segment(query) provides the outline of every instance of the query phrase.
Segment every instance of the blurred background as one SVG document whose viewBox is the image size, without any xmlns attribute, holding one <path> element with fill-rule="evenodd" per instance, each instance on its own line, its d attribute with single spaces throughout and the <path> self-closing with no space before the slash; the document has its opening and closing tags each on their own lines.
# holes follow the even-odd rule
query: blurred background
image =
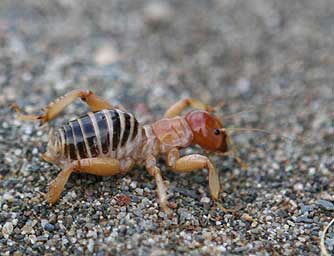
<svg viewBox="0 0 334 256">
<path fill-rule="evenodd" d="M 289 1 L 261 0 L 156 1 L 132 0 L 94 1 L 80 0 L 1 0 L 0 8 L 0 191 L 7 196 L 0 203 L 7 206 L 0 217 L 0 224 L 12 223 L 13 230 L 7 238 L 7 227 L 0 238 L 4 254 L 22 249 L 22 253 L 43 253 L 54 246 L 58 250 L 69 248 L 69 253 L 119 253 L 156 255 L 187 252 L 197 254 L 251 253 L 276 254 L 319 254 L 319 233 L 334 209 L 333 184 L 334 99 L 333 95 L 334 73 L 334 5 L 332 0 L 311 0 Z M 89 88 L 112 103 L 120 103 L 144 122 L 149 122 L 162 116 L 165 109 L 182 97 L 195 97 L 214 106 L 225 104 L 223 108 L 216 113 L 222 117 L 248 109 L 252 111 L 225 119 L 226 127 L 250 127 L 263 128 L 294 139 L 294 143 L 283 141 L 280 137 L 246 133 L 234 135 L 240 154 L 250 166 L 248 172 L 241 172 L 231 159 L 214 159 L 221 174 L 221 183 L 225 185 L 222 202 L 227 209 L 241 205 L 243 210 L 233 214 L 202 207 L 207 201 L 206 175 L 198 173 L 181 177 L 166 172 L 165 176 L 171 183 L 171 198 L 183 209 L 169 227 L 163 216 L 152 220 L 154 228 L 138 232 L 139 238 L 129 232 L 128 227 L 145 225 L 132 215 L 136 202 L 127 209 L 132 224 L 126 223 L 121 240 L 117 222 L 96 223 L 86 219 L 87 230 L 94 230 L 92 237 L 84 235 L 71 241 L 75 234 L 64 235 L 71 227 L 62 228 L 63 219 L 47 220 L 55 229 L 47 232 L 39 219 L 47 219 L 50 213 L 41 197 L 34 203 L 41 207 L 32 210 L 34 217 L 26 216 L 32 196 L 21 196 L 32 191 L 45 191 L 47 184 L 58 172 L 56 167 L 51 167 L 40 161 L 37 154 L 43 150 L 45 134 L 33 124 L 17 122 L 6 106 L 15 101 L 28 112 L 37 112 L 56 97 L 76 88 Z M 99 199 L 105 192 L 101 184 L 117 184 L 107 200 L 117 193 L 129 193 L 123 188 L 129 179 L 111 179 L 90 183 L 91 176 L 79 176 L 83 184 L 90 184 L 93 198 Z M 69 209 L 63 203 L 56 209 L 66 216 L 71 215 L 75 224 L 81 219 L 76 214 L 85 213 L 90 217 L 89 207 L 76 206 Z M 130 174 L 142 189 L 150 182 L 153 190 L 145 195 L 155 203 L 154 184 L 148 175 Z M 77 102 L 66 110 L 66 120 L 88 110 L 82 103 Z M 16 238 L 15 229 L 19 234 L 28 221 L 36 220 L 36 232 Z M 69 184 L 83 203 L 89 199 L 74 177 Z M 243 225 L 242 215 L 248 213 L 255 219 Z M 100 215 L 109 220 L 107 205 Z M 96 231 L 91 223 L 99 224 L 100 229 L 109 231 Z M 333 249 L 333 241 L 328 239 L 326 248 Z M 141 237 L 153 239 L 151 243 L 145 243 Z M 18 215 L 22 217 L 22 223 L 15 224 Z M 162 233 L 156 234 L 153 230 L 162 228 Z M 60 118 L 55 124 L 61 124 L 65 120 Z M 15 201 L 8 205 L 8 196 Z M 46 240 L 36 238 L 47 234 Z M 207 215 L 207 222 L 200 222 Z"/>
</svg>

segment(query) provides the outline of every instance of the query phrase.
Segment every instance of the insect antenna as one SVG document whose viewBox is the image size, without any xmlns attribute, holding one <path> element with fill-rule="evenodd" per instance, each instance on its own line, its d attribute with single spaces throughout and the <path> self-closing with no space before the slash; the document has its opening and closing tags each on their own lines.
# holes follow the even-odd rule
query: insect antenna
<svg viewBox="0 0 334 256">
<path fill-rule="evenodd" d="M 285 92 L 280 95 L 269 95 L 265 97 L 266 99 L 265 101 L 260 103 L 257 105 L 251 105 L 245 109 L 234 113 L 227 113 L 225 116 L 225 113 L 223 119 L 229 119 L 234 117 L 240 115 L 251 112 L 258 109 L 259 107 L 264 106 L 268 106 L 271 108 L 272 108 L 272 104 L 275 103 L 276 100 L 283 99 L 291 98 L 301 94 L 302 90 L 300 89 L 301 90 L 293 89 L 295 90 Z M 222 109 L 225 105 L 228 105 L 224 102 L 219 104 L 214 108 L 218 113 L 218 109 Z"/>
<path fill-rule="evenodd" d="M 230 127 L 232 128 L 224 128 L 220 129 L 222 132 L 231 131 L 244 132 L 242 131 L 249 132 L 260 132 L 265 133 L 270 135 L 274 135 L 288 141 L 295 142 L 296 140 L 290 137 L 282 135 L 282 134 L 272 132 L 268 130 L 256 128 L 236 128 Z"/>
</svg>

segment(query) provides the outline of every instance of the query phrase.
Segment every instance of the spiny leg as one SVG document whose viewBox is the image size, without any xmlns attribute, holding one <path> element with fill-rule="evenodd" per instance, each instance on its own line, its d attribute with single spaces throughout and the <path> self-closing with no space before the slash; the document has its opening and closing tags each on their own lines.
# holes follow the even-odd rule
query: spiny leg
<svg viewBox="0 0 334 256">
<path fill-rule="evenodd" d="M 45 109 L 44 113 L 41 115 L 29 115 L 23 114 L 17 104 L 11 104 L 10 107 L 14 109 L 17 113 L 17 118 L 21 120 L 34 120 L 32 121 L 40 120 L 42 125 L 43 124 L 55 118 L 58 114 L 64 110 L 64 108 L 70 104 L 78 98 L 81 98 L 85 102 L 86 102 L 92 111 L 98 111 L 102 109 L 110 109 L 113 107 L 109 103 L 92 92 L 92 91 L 88 90 L 76 89 L 78 90 L 73 90 L 62 96 L 56 99 L 48 105 Z"/>
<path fill-rule="evenodd" d="M 214 110 L 213 108 L 206 104 L 196 99 L 191 98 L 187 98 L 182 100 L 181 100 L 172 105 L 165 113 L 164 116 L 166 118 L 171 118 L 180 115 L 181 112 L 186 108 L 190 106 L 191 107 L 195 109 L 205 110 L 209 112 L 213 112 Z"/>
<path fill-rule="evenodd" d="M 46 195 L 46 198 L 50 204 L 54 204 L 57 201 L 65 186 L 71 173 L 74 172 L 87 173 L 102 176 L 111 176 L 125 171 L 127 170 L 122 169 L 127 167 L 123 167 L 121 163 L 117 159 L 103 158 L 89 158 L 75 161 L 74 161 L 66 168 L 60 172 L 54 181 L 50 184 L 48 192 Z"/>
<path fill-rule="evenodd" d="M 170 151 L 167 157 L 167 164 L 172 167 L 174 172 L 190 172 L 198 169 L 207 168 L 209 173 L 209 187 L 211 195 L 214 200 L 217 200 L 219 195 L 220 189 L 219 177 L 217 172 L 214 166 L 208 157 L 198 154 L 194 154 L 186 156 L 179 158 L 179 153 L 177 149 Z"/>
<path fill-rule="evenodd" d="M 160 205 L 164 212 L 168 215 L 172 214 L 172 212 L 168 206 L 167 193 L 166 194 L 167 189 L 165 185 L 161 174 L 161 170 L 156 166 L 156 160 L 153 156 L 146 158 L 146 168 L 150 175 L 154 177 L 157 185 L 157 192 L 159 200 Z"/>
</svg>

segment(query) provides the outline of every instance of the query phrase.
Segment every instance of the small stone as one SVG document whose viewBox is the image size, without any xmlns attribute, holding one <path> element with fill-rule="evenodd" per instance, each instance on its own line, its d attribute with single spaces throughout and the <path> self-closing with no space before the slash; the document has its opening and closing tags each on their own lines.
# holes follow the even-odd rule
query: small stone
<svg viewBox="0 0 334 256">
<path fill-rule="evenodd" d="M 136 188 L 135 191 L 138 195 L 142 196 L 144 191 L 142 191 L 144 190 L 140 188 Z"/>
<path fill-rule="evenodd" d="M 5 239 L 8 239 L 11 234 L 12 234 L 13 230 L 13 224 L 10 222 L 6 222 L 4 226 L 2 228 L 2 233 Z"/>
<path fill-rule="evenodd" d="M 33 155 L 37 155 L 39 152 L 38 148 L 33 148 L 32 153 Z"/>
<path fill-rule="evenodd" d="M 300 213 L 303 214 L 310 212 L 313 208 L 313 206 L 311 205 L 302 205 L 300 209 Z"/>
<path fill-rule="evenodd" d="M 310 168 L 309 169 L 309 174 L 310 176 L 314 176 L 316 172 L 316 168 L 312 167 Z"/>
<path fill-rule="evenodd" d="M 89 232 L 88 230 L 87 237 L 90 238 L 97 238 L 97 234 L 96 231 L 90 230 Z"/>
<path fill-rule="evenodd" d="M 294 190 L 296 191 L 300 191 L 304 190 L 304 185 L 301 183 L 296 183 L 293 187 Z"/>
<path fill-rule="evenodd" d="M 55 230 L 55 226 L 49 223 L 46 223 L 43 228 L 47 231 L 51 232 Z"/>
<path fill-rule="evenodd" d="M 20 149 L 16 149 L 14 152 L 14 153 L 16 156 L 20 156 L 22 154 L 22 150 Z"/>
<path fill-rule="evenodd" d="M 332 202 L 322 199 L 319 200 L 315 203 L 320 206 L 324 209 L 330 211 L 334 211 L 334 204 Z"/>
<path fill-rule="evenodd" d="M 208 204 L 210 203 L 211 199 L 207 197 L 202 197 L 200 201 L 201 203 Z"/>
<path fill-rule="evenodd" d="M 102 66 L 104 66 L 112 64 L 119 60 L 119 54 L 116 50 L 115 48 L 110 45 L 106 45 L 101 47 L 96 50 L 94 58 L 96 64 Z"/>
<path fill-rule="evenodd" d="M 250 215 L 246 213 L 245 212 L 242 216 L 242 218 L 244 221 L 251 222 L 253 221 L 253 217 Z"/>
<path fill-rule="evenodd" d="M 311 219 L 304 216 L 300 216 L 296 218 L 295 222 L 301 223 L 299 222 L 307 223 L 311 223 L 315 222 Z"/>
<path fill-rule="evenodd" d="M 87 248 L 90 253 L 93 253 L 95 244 L 94 240 L 90 239 L 89 239 L 88 243 Z"/>
<path fill-rule="evenodd" d="M 144 20 L 148 25 L 155 26 L 169 23 L 172 19 L 174 12 L 172 8 L 168 2 L 160 1 L 156 1 L 147 4 L 144 9 Z"/>
<path fill-rule="evenodd" d="M 10 194 L 9 193 L 5 193 L 3 196 L 3 198 L 5 201 L 12 202 L 14 201 L 14 197 Z"/>
<path fill-rule="evenodd" d="M 137 187 L 137 182 L 136 181 L 132 181 L 130 184 L 130 186 L 133 190 L 134 189 Z"/>
<path fill-rule="evenodd" d="M 29 235 L 29 239 L 31 243 L 31 244 L 35 244 L 37 240 L 37 237 L 34 235 Z"/>
<path fill-rule="evenodd" d="M 21 232 L 22 230 L 22 234 L 29 234 L 33 233 L 34 230 L 33 229 L 31 225 L 32 224 L 25 224 L 22 229 Z"/>
</svg>

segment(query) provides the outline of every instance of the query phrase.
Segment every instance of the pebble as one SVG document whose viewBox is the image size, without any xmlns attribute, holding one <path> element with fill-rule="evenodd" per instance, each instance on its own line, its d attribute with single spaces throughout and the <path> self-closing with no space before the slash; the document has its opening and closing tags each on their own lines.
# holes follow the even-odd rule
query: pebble
<svg viewBox="0 0 334 256">
<path fill-rule="evenodd" d="M 13 202 L 14 200 L 14 199 L 13 195 L 8 193 L 4 193 L 3 196 L 3 200 L 10 202 Z"/>
<path fill-rule="evenodd" d="M 35 244 L 37 240 L 37 237 L 34 235 L 30 235 L 28 236 L 31 243 L 31 244 Z"/>
<path fill-rule="evenodd" d="M 20 149 L 16 149 L 14 152 L 14 153 L 16 156 L 20 156 L 22 154 L 22 150 Z"/>
<path fill-rule="evenodd" d="M 313 223 L 314 222 L 313 219 L 308 218 L 304 216 L 300 216 L 296 218 L 295 221 L 295 222 L 299 223 L 297 222 L 309 223 Z"/>
<path fill-rule="evenodd" d="M 317 201 L 316 204 L 317 205 L 321 206 L 324 210 L 333 211 L 334 211 L 334 204 L 332 202 L 325 200 L 321 199 Z"/>
<path fill-rule="evenodd" d="M 174 11 L 170 4 L 168 2 L 162 1 L 149 1 L 144 8 L 144 20 L 147 24 L 152 25 L 159 25 L 168 23 L 172 21 L 172 16 L 173 18 Z"/>
<path fill-rule="evenodd" d="M 294 185 L 293 188 L 295 191 L 303 191 L 304 189 L 304 185 L 302 183 L 298 183 Z"/>
<path fill-rule="evenodd" d="M 51 232 L 55 230 L 55 226 L 49 223 L 47 223 L 44 225 L 44 229 L 47 231 Z"/>
<path fill-rule="evenodd" d="M 253 217 L 246 213 L 245 212 L 242 216 L 242 219 L 245 221 L 252 222 L 253 221 Z"/>
<path fill-rule="evenodd" d="M 32 225 L 27 223 L 27 224 L 24 225 L 21 231 L 22 231 L 22 234 L 30 234 L 34 232 Z"/>
<path fill-rule="evenodd" d="M 144 194 L 144 190 L 140 188 L 136 188 L 135 191 L 137 195 L 142 196 Z"/>
<path fill-rule="evenodd" d="M 211 199 L 207 197 L 202 197 L 200 201 L 201 203 L 208 204 L 210 203 Z"/>
<path fill-rule="evenodd" d="M 2 228 L 2 234 L 6 240 L 7 239 L 8 239 L 11 234 L 12 234 L 13 230 L 13 224 L 10 222 L 6 222 Z"/>
<path fill-rule="evenodd" d="M 88 230 L 87 237 L 90 238 L 97 238 L 97 234 L 96 231 L 94 231 L 90 230 L 89 232 Z"/>
<path fill-rule="evenodd" d="M 130 184 L 130 187 L 133 189 L 137 188 L 137 182 L 136 181 L 132 181 Z"/>
<path fill-rule="evenodd" d="M 118 51 L 111 45 L 105 45 L 98 48 L 95 53 L 94 60 L 97 65 L 102 66 L 110 65 L 118 61 L 120 58 Z"/>
</svg>

